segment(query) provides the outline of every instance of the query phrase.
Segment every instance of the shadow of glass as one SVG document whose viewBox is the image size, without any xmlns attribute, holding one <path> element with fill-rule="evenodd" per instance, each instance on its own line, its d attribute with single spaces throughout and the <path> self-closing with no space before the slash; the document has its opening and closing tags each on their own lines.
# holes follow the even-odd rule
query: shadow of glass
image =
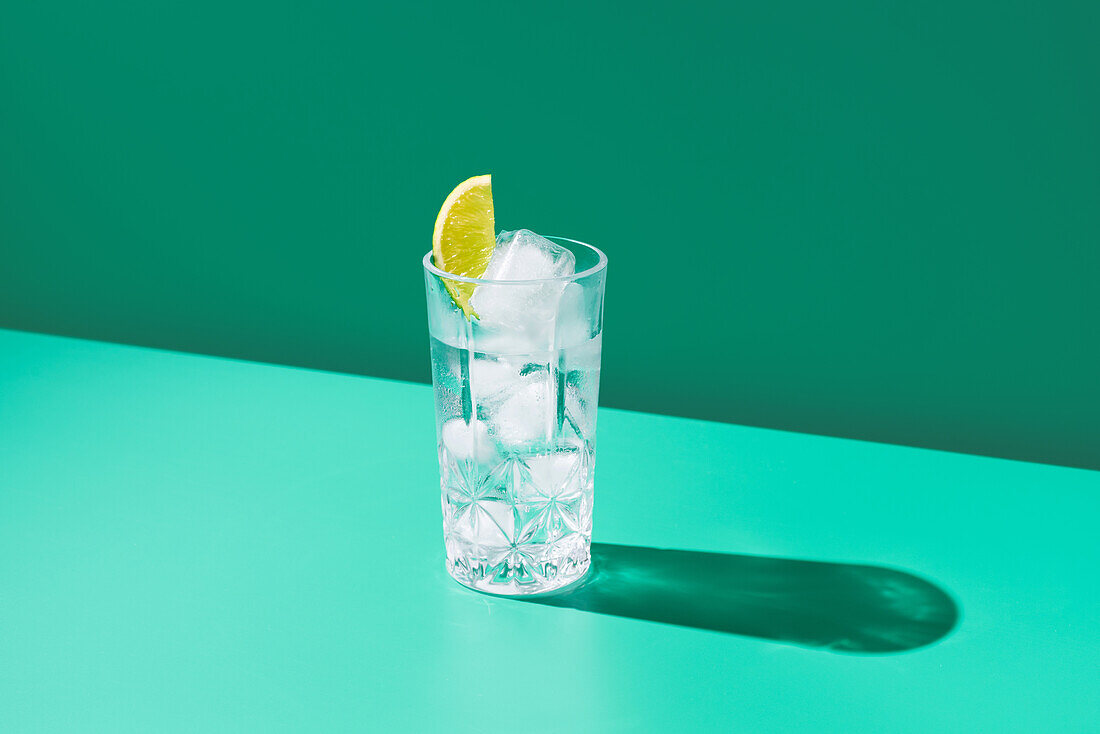
<svg viewBox="0 0 1100 734">
<path fill-rule="evenodd" d="M 845 653 L 895 653 L 930 645 L 950 633 L 958 619 L 958 608 L 947 593 L 932 583 L 905 572 L 885 567 L 596 543 L 592 545 L 592 570 L 580 584 L 557 594 L 528 598 L 529 602 L 710 630 Z"/>
</svg>

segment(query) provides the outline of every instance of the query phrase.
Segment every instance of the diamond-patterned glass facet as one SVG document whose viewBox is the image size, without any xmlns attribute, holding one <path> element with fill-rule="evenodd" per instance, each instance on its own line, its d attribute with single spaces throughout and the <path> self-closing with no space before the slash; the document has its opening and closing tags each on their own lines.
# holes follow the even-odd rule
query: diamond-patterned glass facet
<svg viewBox="0 0 1100 734">
<path fill-rule="evenodd" d="M 570 583 L 587 571 L 592 509 L 591 449 L 586 443 L 553 451 L 545 451 L 528 456 L 510 455 L 489 466 L 455 457 L 443 446 L 441 456 L 444 532 L 450 570 L 460 581 L 479 589 L 509 593 L 543 591 Z"/>
</svg>

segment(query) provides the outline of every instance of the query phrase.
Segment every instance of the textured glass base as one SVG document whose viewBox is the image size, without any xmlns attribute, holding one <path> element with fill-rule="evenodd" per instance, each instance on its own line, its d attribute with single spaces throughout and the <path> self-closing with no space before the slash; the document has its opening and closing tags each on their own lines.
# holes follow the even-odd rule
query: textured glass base
<svg viewBox="0 0 1100 734">
<path fill-rule="evenodd" d="M 570 557 L 559 565 L 543 564 L 537 567 L 522 563 L 512 568 L 503 563 L 493 567 L 487 564 L 471 564 L 468 559 L 460 559 L 455 562 L 448 558 L 447 569 L 451 576 L 461 584 L 475 590 L 498 595 L 515 596 L 541 594 L 561 589 L 580 581 L 589 570 L 590 558 L 586 544 L 585 551 L 582 558 Z"/>
<path fill-rule="evenodd" d="M 593 492 L 592 451 L 586 443 L 505 455 L 487 463 L 458 458 L 444 445 L 441 449 L 443 527 L 449 573 L 459 582 L 477 590 L 504 595 L 538 594 L 558 589 L 581 578 L 589 567 Z"/>
</svg>

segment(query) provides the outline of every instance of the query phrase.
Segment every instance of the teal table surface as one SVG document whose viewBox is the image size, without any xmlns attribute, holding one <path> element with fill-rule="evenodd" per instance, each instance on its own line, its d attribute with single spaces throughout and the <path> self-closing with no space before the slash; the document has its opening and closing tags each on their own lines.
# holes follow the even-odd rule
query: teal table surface
<svg viewBox="0 0 1100 734">
<path fill-rule="evenodd" d="M 0 732 L 298 731 L 597 732 L 865 731 L 882 732 L 1080 732 L 1100 729 L 1100 551 L 1100 473 L 611 410 L 600 410 L 593 571 L 583 586 L 533 602 L 479 595 L 452 582 L 444 571 L 431 389 L 425 386 L 0 330 Z"/>
</svg>

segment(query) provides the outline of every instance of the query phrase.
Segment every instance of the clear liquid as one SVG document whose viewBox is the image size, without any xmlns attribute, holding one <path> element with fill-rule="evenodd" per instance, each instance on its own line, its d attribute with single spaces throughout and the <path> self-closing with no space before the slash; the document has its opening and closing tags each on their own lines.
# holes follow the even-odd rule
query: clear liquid
<svg viewBox="0 0 1100 734">
<path fill-rule="evenodd" d="M 520 354 L 474 351 L 431 339 L 445 543 L 449 573 L 462 583 L 484 591 L 511 594 L 538 593 L 558 588 L 581 578 L 588 569 L 592 521 L 595 430 L 601 343 L 599 336 L 574 346 L 551 351 Z"/>
</svg>

